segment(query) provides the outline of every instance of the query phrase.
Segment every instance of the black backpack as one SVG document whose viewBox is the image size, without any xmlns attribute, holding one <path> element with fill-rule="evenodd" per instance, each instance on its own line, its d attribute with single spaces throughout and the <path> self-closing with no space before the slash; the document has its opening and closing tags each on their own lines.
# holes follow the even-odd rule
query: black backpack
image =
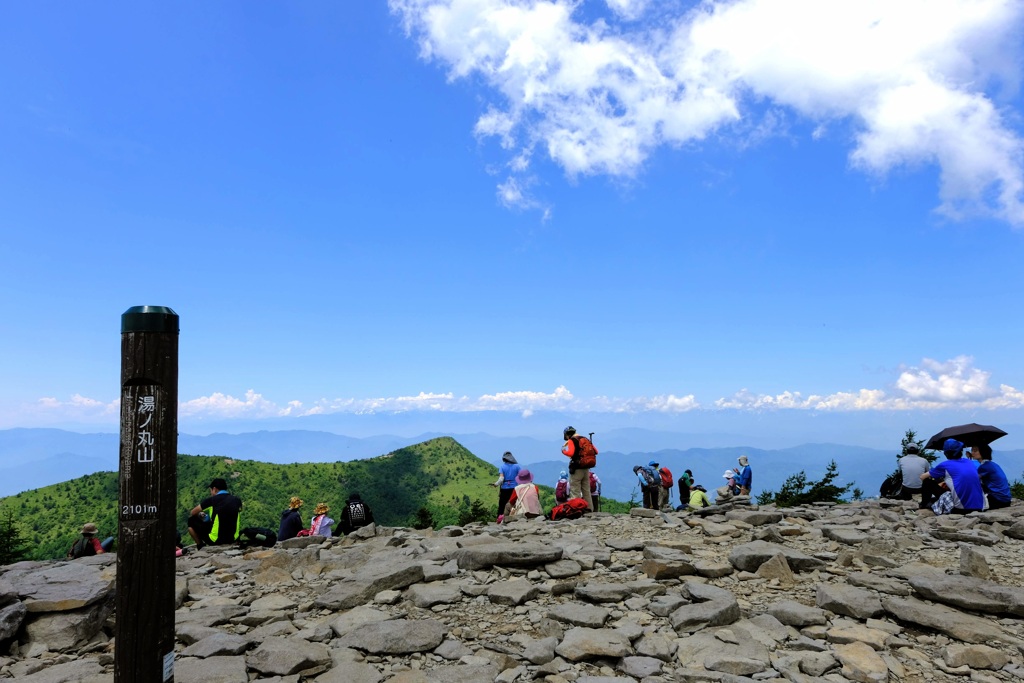
<svg viewBox="0 0 1024 683">
<path fill-rule="evenodd" d="M 69 553 L 70 557 L 77 559 L 82 557 L 93 556 L 97 554 L 91 538 L 86 536 L 82 536 L 74 542 Z"/>
<path fill-rule="evenodd" d="M 882 484 L 879 491 L 881 497 L 886 498 L 898 498 L 902 492 L 903 484 L 902 472 L 897 471 L 885 479 Z"/>
<path fill-rule="evenodd" d="M 275 545 L 277 540 L 277 536 L 276 532 L 269 528 L 261 527 L 246 527 L 239 532 L 238 543 L 244 547 L 248 547 L 252 546 L 259 547 L 271 547 Z"/>
</svg>

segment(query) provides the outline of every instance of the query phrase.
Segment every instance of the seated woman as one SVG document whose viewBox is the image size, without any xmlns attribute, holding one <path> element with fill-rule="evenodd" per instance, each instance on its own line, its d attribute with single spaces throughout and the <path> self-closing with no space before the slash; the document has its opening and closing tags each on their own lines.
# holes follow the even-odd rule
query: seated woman
<svg viewBox="0 0 1024 683">
<path fill-rule="evenodd" d="M 1009 484 L 1006 475 L 1000 466 L 992 461 L 992 448 L 988 445 L 972 446 L 970 457 L 980 462 L 977 472 L 990 509 L 995 509 L 1007 507 L 1011 504 L 1012 498 Z"/>
<path fill-rule="evenodd" d="M 290 499 L 288 508 L 281 513 L 281 519 L 278 532 L 278 541 L 284 541 L 296 537 L 303 528 L 302 520 L 300 510 L 304 502 L 300 498 L 293 496 Z"/>
<path fill-rule="evenodd" d="M 527 469 L 520 469 L 516 479 L 517 484 L 503 511 L 503 521 L 507 522 L 512 518 L 520 517 L 535 518 L 542 516 L 543 512 L 539 497 L 539 488 L 534 484 L 531 472 Z"/>
<path fill-rule="evenodd" d="M 317 504 L 314 510 L 314 515 L 311 521 L 310 535 L 315 536 L 331 537 L 334 520 L 327 516 L 330 508 L 326 503 L 321 502 Z"/>
<path fill-rule="evenodd" d="M 691 509 L 698 509 L 711 506 L 706 490 L 702 485 L 696 484 L 689 490 L 691 491 L 688 503 L 688 507 Z"/>
</svg>

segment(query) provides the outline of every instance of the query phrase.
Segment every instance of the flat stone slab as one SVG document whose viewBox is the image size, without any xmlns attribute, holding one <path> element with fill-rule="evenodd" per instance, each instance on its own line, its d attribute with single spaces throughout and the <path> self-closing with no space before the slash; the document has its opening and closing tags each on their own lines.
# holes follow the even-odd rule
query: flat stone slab
<svg viewBox="0 0 1024 683">
<path fill-rule="evenodd" d="M 537 597 L 541 590 L 531 582 L 525 579 L 513 579 L 511 580 L 497 582 L 491 585 L 488 591 L 488 598 L 492 603 L 513 606 L 520 605 Z"/>
<path fill-rule="evenodd" d="M 264 674 L 287 676 L 309 669 L 330 664 L 332 660 L 329 649 L 323 645 L 294 638 L 272 638 L 266 640 L 245 658 L 248 667 Z"/>
<path fill-rule="evenodd" d="M 873 617 L 877 617 L 883 613 L 883 608 L 877 594 L 868 590 L 844 584 L 818 584 L 816 591 L 816 605 L 820 608 L 836 613 L 862 620 Z"/>
<path fill-rule="evenodd" d="M 630 641 L 624 634 L 612 629 L 595 629 L 576 627 L 567 632 L 555 650 L 558 655 L 573 662 L 600 657 L 620 658 L 632 655 L 633 651 Z"/>
<path fill-rule="evenodd" d="M 487 569 L 493 566 L 512 567 L 533 567 L 539 565 L 546 565 L 562 559 L 563 552 L 561 548 L 537 544 L 500 542 L 476 546 L 460 548 L 451 553 L 451 558 L 457 561 L 459 568 L 471 570 Z"/>
<path fill-rule="evenodd" d="M 762 564 L 778 554 L 782 554 L 793 571 L 809 571 L 824 567 L 825 563 L 821 560 L 784 545 L 762 541 L 753 541 L 733 548 L 729 555 L 729 561 L 738 569 L 742 571 L 755 572 Z"/>
<path fill-rule="evenodd" d="M 357 649 L 373 654 L 399 655 L 430 651 L 441 644 L 448 632 L 448 627 L 441 622 L 433 619 L 419 620 L 396 619 L 387 621 L 366 624 L 342 637 L 339 642 L 339 646 Z"/>
<path fill-rule="evenodd" d="M 553 607 L 548 613 L 549 617 L 558 621 L 582 627 L 593 628 L 602 628 L 610 615 L 610 610 L 603 607 L 572 602 L 567 602 Z"/>
<path fill-rule="evenodd" d="M 11 590 L 19 595 L 29 612 L 50 612 L 75 610 L 102 600 L 113 592 L 115 579 L 112 571 L 105 571 L 105 566 L 75 561 L 63 563 L 41 569 L 8 571 L 4 577 Z"/>
<path fill-rule="evenodd" d="M 931 604 L 912 598 L 903 598 L 888 596 L 882 598 L 882 604 L 886 612 L 900 620 L 912 623 L 938 631 L 958 640 L 969 643 L 985 643 L 996 641 L 1015 643 L 1016 641 L 1005 633 L 993 622 L 938 604 Z"/>
<path fill-rule="evenodd" d="M 1010 614 L 1024 617 L 1024 589 L 1007 586 L 973 577 L 959 575 L 931 574 L 910 577 L 909 582 L 915 592 L 927 599 L 964 609 L 995 614 Z"/>
<path fill-rule="evenodd" d="M 248 683 L 248 677 L 246 669 L 245 658 L 240 655 L 230 657 L 211 657 L 206 659 L 190 658 L 181 658 L 174 661 L 174 677 L 175 683 Z"/>
</svg>

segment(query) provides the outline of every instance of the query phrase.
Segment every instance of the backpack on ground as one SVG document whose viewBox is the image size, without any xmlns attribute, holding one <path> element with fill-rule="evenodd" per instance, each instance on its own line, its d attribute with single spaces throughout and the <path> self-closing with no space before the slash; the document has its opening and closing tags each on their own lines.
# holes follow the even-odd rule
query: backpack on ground
<svg viewBox="0 0 1024 683">
<path fill-rule="evenodd" d="M 665 488 L 671 488 L 674 482 L 672 472 L 666 467 L 662 467 L 659 471 L 660 473 L 662 486 Z"/>
<path fill-rule="evenodd" d="M 882 484 L 879 492 L 881 497 L 886 498 L 895 498 L 899 497 L 902 491 L 902 472 L 897 471 L 885 479 Z"/>
<path fill-rule="evenodd" d="M 577 435 L 572 437 L 575 447 L 573 459 L 576 460 L 576 464 L 577 468 L 588 469 L 596 467 L 596 457 L 598 451 L 590 439 L 587 437 Z"/>
<path fill-rule="evenodd" d="M 277 536 L 276 532 L 269 528 L 261 527 L 246 527 L 239 532 L 238 543 L 246 547 L 254 546 L 257 547 L 271 547 L 275 545 L 277 541 Z"/>
<path fill-rule="evenodd" d="M 557 483 L 555 489 L 555 496 L 556 500 L 563 501 L 568 500 L 568 483 L 565 479 L 560 479 Z"/>
<path fill-rule="evenodd" d="M 554 507 L 549 514 L 549 519 L 553 521 L 561 519 L 575 519 L 580 517 L 585 513 L 590 511 L 585 500 L 581 498 L 572 498 L 565 502 Z"/>
<path fill-rule="evenodd" d="M 68 555 L 75 559 L 83 557 L 92 556 L 96 555 L 96 551 L 91 537 L 80 536 L 73 544 Z"/>
</svg>

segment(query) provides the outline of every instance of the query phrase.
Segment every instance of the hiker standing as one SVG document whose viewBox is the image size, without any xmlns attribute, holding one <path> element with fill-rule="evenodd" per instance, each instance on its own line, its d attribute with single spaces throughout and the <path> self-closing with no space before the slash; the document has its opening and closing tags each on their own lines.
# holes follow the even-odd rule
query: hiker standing
<svg viewBox="0 0 1024 683">
<path fill-rule="evenodd" d="M 678 480 L 678 485 L 680 505 L 683 506 L 687 505 L 690 498 L 690 490 L 694 483 L 692 471 L 687 468 Z"/>
<path fill-rule="evenodd" d="M 563 469 L 559 474 L 559 478 L 555 487 L 555 499 L 557 505 L 565 502 L 569 499 L 569 488 L 568 473 Z"/>
<path fill-rule="evenodd" d="M 596 512 L 600 511 L 601 481 L 597 474 L 591 470 L 589 474 L 591 495 L 595 513 Z"/>
<path fill-rule="evenodd" d="M 750 466 L 746 455 L 743 455 L 738 458 L 739 467 L 733 470 L 739 475 L 737 482 L 740 489 L 739 495 L 749 495 L 752 488 L 752 470 Z"/>
<path fill-rule="evenodd" d="M 498 514 L 502 513 L 517 484 L 517 476 L 520 470 L 520 466 L 511 452 L 507 451 L 502 455 L 502 463 L 499 469 L 498 479 L 490 485 L 499 487 Z"/>
<path fill-rule="evenodd" d="M 664 510 L 669 504 L 674 483 L 672 474 L 668 467 L 660 467 L 660 463 L 656 463 L 655 466 L 661 480 L 661 488 L 659 492 L 658 508 Z"/>
<path fill-rule="evenodd" d="M 583 498 L 591 512 L 594 510 L 591 493 L 589 478 L 590 469 L 596 465 L 596 458 L 597 450 L 588 437 L 578 436 L 573 426 L 568 426 L 563 431 L 563 438 L 565 442 L 561 453 L 570 459 L 569 466 L 569 491 L 570 497 L 579 497 Z"/>
<path fill-rule="evenodd" d="M 638 465 L 633 467 L 633 471 L 637 478 L 641 488 L 643 501 L 642 506 L 647 509 L 657 509 L 658 499 L 660 495 L 661 483 L 660 478 L 654 466 L 656 461 L 651 460 L 647 466 Z"/>
</svg>

